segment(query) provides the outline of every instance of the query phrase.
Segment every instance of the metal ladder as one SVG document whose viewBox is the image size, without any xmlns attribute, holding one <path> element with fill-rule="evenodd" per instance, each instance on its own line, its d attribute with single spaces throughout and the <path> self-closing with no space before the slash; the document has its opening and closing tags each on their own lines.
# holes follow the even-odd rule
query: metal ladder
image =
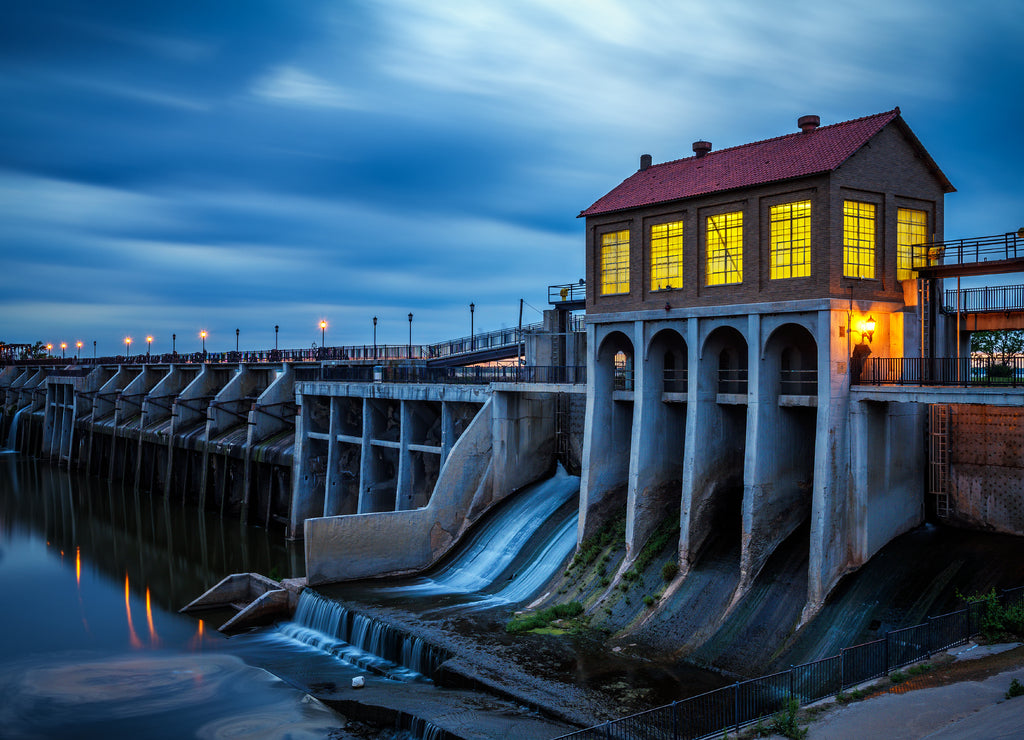
<svg viewBox="0 0 1024 740">
<path fill-rule="evenodd" d="M 934 496 L 937 516 L 944 519 L 950 517 L 949 486 L 949 440 L 951 407 L 947 404 L 930 404 L 929 409 L 929 493 Z"/>
</svg>

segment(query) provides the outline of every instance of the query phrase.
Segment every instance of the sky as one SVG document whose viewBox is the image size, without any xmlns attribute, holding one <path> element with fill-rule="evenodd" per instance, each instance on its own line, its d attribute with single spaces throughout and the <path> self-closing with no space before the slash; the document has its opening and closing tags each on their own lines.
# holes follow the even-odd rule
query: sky
<svg viewBox="0 0 1024 740">
<path fill-rule="evenodd" d="M 122 352 L 124 337 L 154 336 L 153 352 L 169 351 L 173 332 L 179 352 L 199 351 L 203 328 L 209 351 L 233 350 L 237 327 L 241 350 L 271 348 L 278 324 L 282 349 L 320 344 L 319 320 L 328 320 L 327 345 L 372 344 L 375 315 L 378 343 L 405 344 L 412 311 L 414 344 L 469 335 L 471 301 L 476 332 L 516 325 L 522 297 L 525 323 L 540 321 L 549 285 L 577 281 L 584 273 L 584 224 L 577 214 L 636 170 L 643 152 L 659 162 L 692 155 L 691 142 L 706 138 L 718 149 L 790 133 L 802 114 L 818 114 L 824 125 L 900 107 L 905 120 L 958 190 L 946 198 L 945 238 L 1000 234 L 1024 226 L 1024 15 L 1018 0 L 852 0 L 844 3 L 737 0 L 647 1 L 249 0 L 5 0 L 0 45 L 0 341 L 96 344 L 100 355 Z"/>
</svg>

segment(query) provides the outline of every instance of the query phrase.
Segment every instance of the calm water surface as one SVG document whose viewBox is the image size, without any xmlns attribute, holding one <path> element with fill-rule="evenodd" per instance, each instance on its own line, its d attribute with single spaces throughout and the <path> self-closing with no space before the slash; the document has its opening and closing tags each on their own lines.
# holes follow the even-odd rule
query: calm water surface
<svg viewBox="0 0 1024 740">
<path fill-rule="evenodd" d="M 0 454 L 0 588 L 3 594 L 0 627 L 0 738 L 321 738 L 333 736 L 345 720 L 263 669 L 257 655 L 275 659 L 257 637 L 223 638 L 212 625 L 176 611 L 230 572 L 256 571 L 282 578 L 302 575 L 301 549 L 286 546 L 283 536 L 204 513 L 175 502 L 124 491 L 119 485 L 73 473 L 5 451 Z"/>
</svg>

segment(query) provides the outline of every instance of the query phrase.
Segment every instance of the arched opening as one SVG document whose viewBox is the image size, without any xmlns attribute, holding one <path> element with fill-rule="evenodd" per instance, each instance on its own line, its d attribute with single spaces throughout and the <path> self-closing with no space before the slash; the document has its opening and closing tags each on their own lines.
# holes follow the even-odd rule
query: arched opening
<svg viewBox="0 0 1024 740">
<path fill-rule="evenodd" d="M 809 522 L 812 506 L 817 425 L 817 343 L 808 329 L 794 322 L 776 327 L 765 343 L 761 360 L 756 417 L 754 469 L 749 473 L 745 504 L 750 529 L 745 538 L 742 564 L 743 578 L 748 582 L 753 580 L 775 550 L 789 538 L 786 548 L 793 551 L 786 559 L 796 558 L 806 560 L 809 556 Z M 799 529 L 799 536 L 789 537 Z"/>
<path fill-rule="evenodd" d="M 580 541 L 594 533 L 611 517 L 620 516 L 626 504 L 632 434 L 634 373 L 634 346 L 629 337 L 621 331 L 613 330 L 600 340 L 595 357 L 591 390 L 588 396 L 588 423 L 585 435 L 584 466 L 581 493 Z"/>
<path fill-rule="evenodd" d="M 720 326 L 712 331 L 705 341 L 697 375 L 699 406 L 687 412 L 697 414 L 697 438 L 701 445 L 694 453 L 694 474 L 687 548 L 691 563 L 699 557 L 738 566 L 741 550 L 744 468 L 747 427 L 747 398 L 748 354 L 746 338 L 733 326 Z"/>
</svg>

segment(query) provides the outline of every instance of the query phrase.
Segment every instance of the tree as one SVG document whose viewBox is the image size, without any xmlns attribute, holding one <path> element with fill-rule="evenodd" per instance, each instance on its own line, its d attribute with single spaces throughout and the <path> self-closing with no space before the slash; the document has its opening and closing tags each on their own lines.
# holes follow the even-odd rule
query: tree
<svg viewBox="0 0 1024 740">
<path fill-rule="evenodd" d="M 38 341 L 33 345 L 25 348 L 22 352 L 20 359 L 44 359 L 49 356 L 45 345 L 42 341 Z"/>
<path fill-rule="evenodd" d="M 997 355 L 1004 357 L 1021 354 L 1024 350 L 1024 330 L 998 330 L 996 331 L 980 331 L 971 333 L 971 351 L 981 353 L 991 358 Z"/>
</svg>

